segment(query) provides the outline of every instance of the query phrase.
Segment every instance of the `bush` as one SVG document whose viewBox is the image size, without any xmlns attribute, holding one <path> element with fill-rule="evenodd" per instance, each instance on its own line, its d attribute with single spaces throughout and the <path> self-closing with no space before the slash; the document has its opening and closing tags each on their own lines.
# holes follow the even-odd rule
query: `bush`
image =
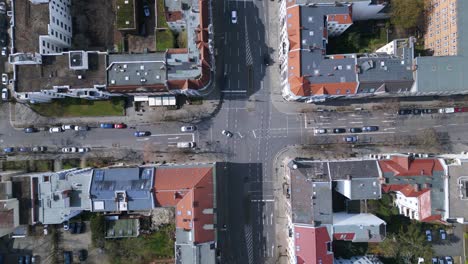
<svg viewBox="0 0 468 264">
<path fill-rule="evenodd" d="M 95 247 L 102 248 L 104 247 L 105 233 L 105 219 L 103 215 L 99 214 L 93 214 L 95 215 L 91 216 L 90 223 L 91 235 L 92 241 L 92 245 Z"/>
</svg>

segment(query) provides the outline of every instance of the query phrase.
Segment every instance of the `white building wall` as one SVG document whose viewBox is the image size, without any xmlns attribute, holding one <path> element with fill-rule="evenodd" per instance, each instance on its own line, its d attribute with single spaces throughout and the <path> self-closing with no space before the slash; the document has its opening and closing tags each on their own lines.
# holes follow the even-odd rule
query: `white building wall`
<svg viewBox="0 0 468 264">
<path fill-rule="evenodd" d="M 70 11 L 71 4 L 71 0 L 50 0 L 49 3 L 49 14 L 48 35 L 43 35 L 39 37 L 39 52 L 42 54 L 51 54 L 58 53 L 62 52 L 64 48 L 70 48 L 72 41 L 72 28 L 71 9 Z"/>
<path fill-rule="evenodd" d="M 376 50 L 377 53 L 384 53 L 391 54 L 395 54 L 395 48 L 396 40 L 393 40 L 382 47 Z"/>
<path fill-rule="evenodd" d="M 349 28 L 352 24 L 353 23 L 345 24 L 339 24 L 338 22 L 334 21 L 329 21 L 331 22 L 327 22 L 328 35 L 331 37 L 339 36 L 340 35 Z"/>
<path fill-rule="evenodd" d="M 371 4 L 371 0 L 367 0 L 369 1 L 365 1 L 353 2 L 352 9 L 352 15 L 353 21 L 363 20 L 384 19 L 389 18 L 389 15 L 385 13 L 378 13 L 387 5 L 383 4 Z"/>
<path fill-rule="evenodd" d="M 415 197 L 408 197 L 404 196 L 401 192 L 396 192 L 396 195 L 395 204 L 398 208 L 400 214 L 404 215 L 413 219 L 419 220 L 419 215 L 418 210 L 419 206 L 418 199 Z"/>
</svg>

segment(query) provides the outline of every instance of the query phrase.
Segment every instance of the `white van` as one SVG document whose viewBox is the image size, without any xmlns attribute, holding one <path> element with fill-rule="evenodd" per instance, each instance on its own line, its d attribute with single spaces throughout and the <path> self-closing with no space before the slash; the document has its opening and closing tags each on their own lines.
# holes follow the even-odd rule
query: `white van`
<svg viewBox="0 0 468 264">
<path fill-rule="evenodd" d="M 231 12 L 231 20 L 233 24 L 237 24 L 237 13 L 235 10 Z"/>
<path fill-rule="evenodd" d="M 194 148 L 196 145 L 196 143 L 194 142 L 178 142 L 177 145 L 178 148 Z"/>
</svg>

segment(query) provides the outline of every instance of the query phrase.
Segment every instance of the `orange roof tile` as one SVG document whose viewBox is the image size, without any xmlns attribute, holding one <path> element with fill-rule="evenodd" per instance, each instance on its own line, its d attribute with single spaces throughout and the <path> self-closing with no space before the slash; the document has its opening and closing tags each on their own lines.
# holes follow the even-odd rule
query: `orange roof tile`
<svg viewBox="0 0 468 264">
<path fill-rule="evenodd" d="M 181 11 L 167 11 L 166 14 L 166 18 L 167 22 L 174 22 L 180 20 L 182 20 L 183 16 Z"/>
<path fill-rule="evenodd" d="M 212 209 L 214 206 L 213 167 L 182 168 L 157 168 L 155 174 L 154 186 L 155 198 L 155 204 L 158 206 L 169 207 L 176 206 L 176 227 L 188 230 L 194 230 L 194 243 L 202 243 L 214 240 L 214 231 L 203 228 L 204 225 L 210 224 L 214 224 L 214 215 L 202 212 L 206 209 Z"/>
<path fill-rule="evenodd" d="M 295 94 L 299 96 L 309 96 L 310 94 L 310 89 L 308 88 L 310 84 L 310 82 L 304 77 L 293 76 L 289 78 L 290 90 Z"/>
<path fill-rule="evenodd" d="M 402 193 L 404 196 L 409 197 L 418 197 L 423 194 L 431 190 L 428 188 L 426 188 L 416 191 L 414 187 L 410 184 L 385 184 L 383 185 L 382 186 L 382 190 L 387 193 L 390 192 L 394 192 L 398 191 Z"/>
<path fill-rule="evenodd" d="M 300 6 L 296 6 L 287 10 L 287 27 L 288 37 L 290 44 L 289 50 L 301 49 L 301 41 L 300 20 Z"/>
<path fill-rule="evenodd" d="M 327 19 L 329 22 L 332 21 L 336 22 L 339 24 L 350 24 L 354 23 L 352 21 L 351 15 L 347 14 L 334 14 L 330 15 L 327 15 Z"/>
<path fill-rule="evenodd" d="M 384 173 L 392 173 L 396 176 L 432 176 L 434 171 L 442 171 L 444 170 L 442 165 L 438 159 L 414 159 L 407 156 L 392 156 L 391 160 L 379 160 L 379 165 Z"/>
</svg>

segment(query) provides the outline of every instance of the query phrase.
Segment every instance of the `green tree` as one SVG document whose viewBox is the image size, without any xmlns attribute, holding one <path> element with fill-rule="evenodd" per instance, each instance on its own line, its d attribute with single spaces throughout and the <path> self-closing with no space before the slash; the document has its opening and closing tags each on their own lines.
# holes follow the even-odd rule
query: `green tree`
<svg viewBox="0 0 468 264">
<path fill-rule="evenodd" d="M 399 232 L 395 235 L 390 233 L 383 242 L 379 244 L 379 248 L 383 255 L 386 257 L 395 259 L 398 263 L 416 263 L 418 258 L 422 257 L 425 259 L 431 259 L 433 252 L 431 247 L 426 241 L 425 235 L 421 231 L 418 224 L 416 224 L 413 222 L 405 228 L 401 228 Z"/>
<path fill-rule="evenodd" d="M 187 43 L 188 41 L 187 32 L 184 30 L 180 32 L 177 37 L 177 44 L 179 48 L 187 48 Z"/>
<path fill-rule="evenodd" d="M 423 21 L 422 17 L 424 12 L 424 0 L 392 0 L 391 5 L 391 20 L 394 25 L 401 28 L 405 29 L 409 29 L 417 27 L 419 22 Z"/>
<path fill-rule="evenodd" d="M 91 217 L 90 221 L 90 225 L 92 242 L 93 246 L 101 248 L 104 247 L 105 233 L 105 219 L 103 215 L 99 214 L 95 214 Z"/>
</svg>

